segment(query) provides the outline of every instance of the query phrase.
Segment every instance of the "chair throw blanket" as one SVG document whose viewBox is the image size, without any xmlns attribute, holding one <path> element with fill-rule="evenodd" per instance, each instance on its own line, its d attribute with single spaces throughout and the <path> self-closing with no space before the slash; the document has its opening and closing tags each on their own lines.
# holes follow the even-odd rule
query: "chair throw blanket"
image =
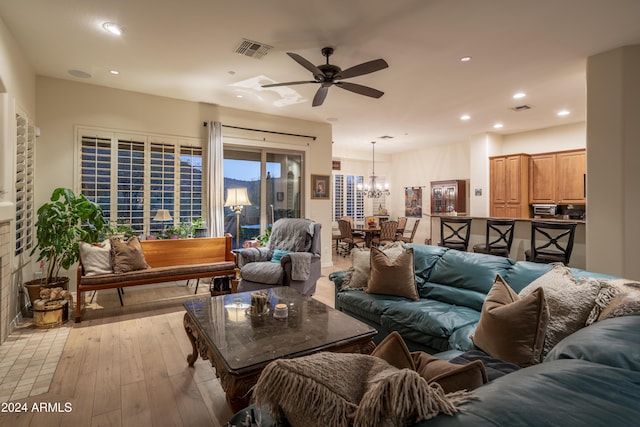
<svg viewBox="0 0 640 427">
<path fill-rule="evenodd" d="M 309 279 L 310 273 L 310 266 L 312 255 L 314 255 L 309 252 L 297 252 L 293 253 L 289 253 L 292 265 L 291 276 L 292 280 L 296 280 L 305 281 Z"/>
<path fill-rule="evenodd" d="M 311 243 L 313 235 L 313 221 L 306 219 L 287 218 L 276 221 L 273 227 L 268 245 L 269 251 L 273 252 L 276 249 L 287 250 L 293 252 L 308 252 L 311 247 Z"/>
<path fill-rule="evenodd" d="M 277 420 L 285 418 L 293 427 L 330 426 L 335 427 L 404 426 L 435 417 L 440 412 L 450 415 L 457 411 L 457 406 L 471 399 L 472 395 L 465 391 L 445 394 L 441 386 L 435 382 L 430 384 L 415 371 L 408 369 L 396 369 L 381 358 L 362 354 L 321 352 L 313 355 L 292 359 L 281 359 L 271 362 L 263 371 L 253 391 L 253 397 L 257 405 L 267 405 L 272 417 Z"/>
</svg>

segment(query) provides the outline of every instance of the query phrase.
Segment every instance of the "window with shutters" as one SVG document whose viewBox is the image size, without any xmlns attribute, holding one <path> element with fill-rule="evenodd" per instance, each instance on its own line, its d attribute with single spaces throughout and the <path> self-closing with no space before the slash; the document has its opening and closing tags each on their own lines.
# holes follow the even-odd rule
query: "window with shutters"
<svg viewBox="0 0 640 427">
<path fill-rule="evenodd" d="M 357 185 L 363 183 L 363 176 L 348 175 L 334 174 L 334 216 L 333 220 L 336 221 L 343 216 L 348 216 L 354 219 L 354 221 L 364 221 L 364 199 L 362 194 L 357 192 Z"/>
<path fill-rule="evenodd" d="M 15 189 L 16 193 L 15 250 L 15 254 L 18 255 L 32 248 L 33 244 L 34 228 L 34 155 L 35 127 L 26 116 L 20 114 L 16 114 L 16 134 L 17 140 Z"/>
<path fill-rule="evenodd" d="M 82 193 L 102 207 L 107 220 L 131 224 L 137 233 L 145 235 L 158 235 L 168 226 L 203 217 L 202 156 L 203 152 L 200 140 L 188 138 L 176 138 L 159 135 L 129 134 L 85 128 L 77 128 L 76 132 L 80 150 L 79 185 Z M 173 221 L 163 222 L 153 220 L 159 209 L 168 209 Z"/>
</svg>

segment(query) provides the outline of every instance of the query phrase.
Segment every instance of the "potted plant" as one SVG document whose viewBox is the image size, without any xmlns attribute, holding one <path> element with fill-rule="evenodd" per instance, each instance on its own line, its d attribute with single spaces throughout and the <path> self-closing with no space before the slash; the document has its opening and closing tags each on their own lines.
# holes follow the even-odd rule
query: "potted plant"
<svg viewBox="0 0 640 427">
<path fill-rule="evenodd" d="M 63 188 L 56 188 L 51 195 L 50 201 L 42 205 L 37 212 L 36 233 L 37 243 L 29 255 L 39 252 L 37 261 L 44 261 L 45 273 L 42 278 L 25 283 L 32 303 L 39 297 L 40 288 L 47 287 L 61 287 L 67 289 L 69 278 L 59 276 L 61 268 L 67 270 L 79 260 L 79 241 L 93 243 L 98 241 L 102 233 L 104 226 L 103 212 L 99 205 L 89 200 L 82 194 L 76 196 L 71 189 Z"/>
<path fill-rule="evenodd" d="M 122 240 L 126 240 L 131 237 L 137 235 L 135 230 L 131 224 L 123 222 L 120 220 L 110 220 L 105 226 L 103 230 L 103 238 L 110 238 L 114 237 L 119 238 Z"/>
</svg>

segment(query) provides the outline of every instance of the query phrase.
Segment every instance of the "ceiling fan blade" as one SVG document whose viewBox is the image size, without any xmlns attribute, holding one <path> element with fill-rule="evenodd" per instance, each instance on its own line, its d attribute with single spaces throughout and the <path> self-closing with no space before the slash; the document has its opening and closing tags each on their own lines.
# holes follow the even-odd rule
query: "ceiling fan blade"
<svg viewBox="0 0 640 427">
<path fill-rule="evenodd" d="M 273 84 L 262 85 L 260 86 L 264 88 L 273 87 L 285 86 L 312 83 L 319 83 L 316 81 L 296 81 L 294 82 L 275 83 Z"/>
<path fill-rule="evenodd" d="M 324 86 L 323 84 L 318 90 L 315 95 L 312 104 L 313 108 L 314 107 L 322 105 L 328 93 L 329 86 Z"/>
<path fill-rule="evenodd" d="M 335 82 L 334 84 L 339 87 L 346 90 L 359 94 L 375 98 L 380 98 L 385 93 L 373 88 L 357 84 L 346 82 Z"/>
<path fill-rule="evenodd" d="M 345 79 L 354 77 L 378 71 L 386 68 L 390 65 L 383 59 L 377 59 L 354 66 L 340 72 L 333 78 L 336 80 Z"/>
<path fill-rule="evenodd" d="M 322 71 L 318 67 L 307 60 L 301 56 L 295 53 L 288 52 L 287 54 L 298 63 L 305 68 L 311 72 L 316 80 L 322 80 L 324 75 Z"/>
</svg>

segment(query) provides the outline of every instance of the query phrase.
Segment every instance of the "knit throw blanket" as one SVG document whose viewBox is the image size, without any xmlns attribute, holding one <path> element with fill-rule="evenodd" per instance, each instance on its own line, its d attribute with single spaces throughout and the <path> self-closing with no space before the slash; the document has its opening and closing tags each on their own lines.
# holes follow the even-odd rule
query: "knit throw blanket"
<svg viewBox="0 0 640 427">
<path fill-rule="evenodd" d="M 276 249 L 286 250 L 294 252 L 300 252 L 309 251 L 313 234 L 313 221 L 306 219 L 287 218 L 278 220 L 274 224 L 268 244 L 268 247 L 271 252 Z"/>
<path fill-rule="evenodd" d="M 333 426 L 337 427 L 404 426 L 432 418 L 441 412 L 450 415 L 458 411 L 457 406 L 471 399 L 473 395 L 465 391 L 446 394 L 438 383 L 429 383 L 415 371 L 395 368 L 382 359 L 370 355 L 322 352 L 309 356 L 292 359 L 279 359 L 267 365 L 253 391 L 253 397 L 257 405 L 267 405 L 272 417 L 281 421 L 285 416 L 292 427 Z"/>
</svg>

